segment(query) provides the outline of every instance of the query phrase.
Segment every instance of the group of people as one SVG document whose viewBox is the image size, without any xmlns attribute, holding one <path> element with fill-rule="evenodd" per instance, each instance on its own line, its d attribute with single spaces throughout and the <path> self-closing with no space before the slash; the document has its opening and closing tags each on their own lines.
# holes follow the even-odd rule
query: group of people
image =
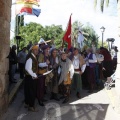
<svg viewBox="0 0 120 120">
<path fill-rule="evenodd" d="M 112 59 L 110 54 L 108 50 L 106 48 L 102 47 L 99 49 L 94 53 L 92 48 L 88 48 L 84 51 L 82 52 L 77 48 L 72 47 L 69 49 L 56 49 L 55 46 L 51 47 L 41 38 L 38 44 L 32 45 L 29 50 L 28 54 L 24 54 L 27 48 L 25 48 L 18 54 L 19 66 L 21 72 L 20 73 L 21 78 L 24 78 L 24 89 L 25 101 L 25 105 L 28 109 L 29 110 L 34 112 L 37 111 L 35 107 L 35 99 L 37 98 L 38 102 L 40 106 L 44 106 L 44 102 L 46 101 L 44 96 L 48 89 L 49 89 L 51 96 L 50 94 L 50 99 L 55 99 L 53 100 L 59 101 L 60 99 L 64 99 L 62 103 L 67 103 L 69 100 L 72 89 L 76 90 L 76 96 L 79 100 L 82 96 L 82 88 L 85 87 L 87 88 L 89 93 L 93 93 L 96 88 L 97 87 L 101 87 L 102 83 L 102 79 L 105 78 L 110 77 L 113 73 Z M 58 94 L 62 95 L 59 98 Z"/>
</svg>

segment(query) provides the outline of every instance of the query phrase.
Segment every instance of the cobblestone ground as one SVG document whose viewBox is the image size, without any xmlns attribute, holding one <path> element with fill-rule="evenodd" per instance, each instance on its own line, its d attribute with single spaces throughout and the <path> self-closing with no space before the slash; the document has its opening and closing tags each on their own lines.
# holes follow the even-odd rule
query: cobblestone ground
<svg viewBox="0 0 120 120">
<path fill-rule="evenodd" d="M 36 106 L 39 111 L 35 113 L 31 112 L 30 112 L 25 108 L 24 107 L 24 102 L 23 86 L 21 86 L 21 87 L 12 103 L 10 105 L 7 111 L 3 116 L 1 120 L 120 120 L 120 115 L 119 115 L 116 113 L 115 112 L 111 106 L 110 103 L 109 99 L 105 91 L 106 90 L 102 90 L 92 94 L 88 94 L 86 90 L 83 90 L 82 96 L 84 96 L 80 99 L 77 99 L 74 91 L 72 91 L 71 96 L 69 103 L 65 104 L 62 104 L 62 100 L 61 100 L 57 102 L 53 100 L 49 100 L 46 102 L 44 107 L 39 106 L 39 105 L 36 99 Z M 45 98 L 48 99 L 49 99 L 50 95 L 48 94 L 46 94 Z"/>
</svg>

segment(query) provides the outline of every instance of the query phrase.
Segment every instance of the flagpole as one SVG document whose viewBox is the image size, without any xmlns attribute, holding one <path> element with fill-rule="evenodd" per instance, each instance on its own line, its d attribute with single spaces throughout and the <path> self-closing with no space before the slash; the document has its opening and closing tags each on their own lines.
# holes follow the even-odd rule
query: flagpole
<svg viewBox="0 0 120 120">
<path fill-rule="evenodd" d="M 65 43 L 63 39 L 62 41 L 62 48 L 64 48 L 64 43 Z"/>
</svg>

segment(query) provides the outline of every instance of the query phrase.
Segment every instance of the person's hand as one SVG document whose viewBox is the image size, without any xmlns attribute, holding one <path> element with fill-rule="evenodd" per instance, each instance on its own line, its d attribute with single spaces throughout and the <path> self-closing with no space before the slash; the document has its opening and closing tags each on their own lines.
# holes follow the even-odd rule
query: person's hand
<svg viewBox="0 0 120 120">
<path fill-rule="evenodd" d="M 47 65 L 51 63 L 50 62 L 48 59 L 46 61 Z"/>
<path fill-rule="evenodd" d="M 80 71 L 80 75 L 82 75 L 82 73 L 84 72 Z"/>
<path fill-rule="evenodd" d="M 87 59 L 86 57 L 85 62 L 89 61 L 88 57 Z"/>
<path fill-rule="evenodd" d="M 102 70 L 105 71 L 106 70 L 103 66 Z"/>
<path fill-rule="evenodd" d="M 48 67 L 52 69 L 53 68 L 51 64 L 50 66 Z"/>
</svg>

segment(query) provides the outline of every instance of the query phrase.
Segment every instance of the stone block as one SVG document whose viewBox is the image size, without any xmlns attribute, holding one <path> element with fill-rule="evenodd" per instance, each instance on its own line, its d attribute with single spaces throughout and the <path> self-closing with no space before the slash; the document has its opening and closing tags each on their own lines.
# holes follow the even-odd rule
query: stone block
<svg viewBox="0 0 120 120">
<path fill-rule="evenodd" d="M 1 49 L 0 54 L 0 59 L 1 57 L 0 61 L 3 61 L 8 57 L 10 49 L 9 44 L 5 44 L 4 46 L 4 44 L 0 46 Z M 0 44 L 1 44 L 1 43 L 0 42 Z"/>
<path fill-rule="evenodd" d="M 8 94 L 7 93 L 3 93 L 5 94 L 1 97 L 0 98 L 0 116 L 4 113 L 5 113 L 8 107 Z"/>
<path fill-rule="evenodd" d="M 5 59 L 3 60 L 5 61 L 0 61 L 0 73 L 3 74 L 7 74 L 8 72 L 9 66 L 9 62 L 7 58 Z"/>
<path fill-rule="evenodd" d="M 8 60 L 7 58 L 9 54 L 10 46 L 10 29 L 11 13 L 11 8 L 12 0 L 0 0 L 0 116 L 5 112 L 8 106 L 8 95 L 7 91 L 8 81 L 9 83 L 8 78 Z"/>
<path fill-rule="evenodd" d="M 10 7 L 11 7 L 12 3 L 12 0 L 4 0 L 6 5 Z"/>
<path fill-rule="evenodd" d="M 7 2 L 7 3 L 5 1 L 4 2 L 0 2 L 0 16 L 3 16 L 5 19 L 6 20 L 10 22 L 11 19 L 11 5 L 9 5 L 11 3 Z M 7 1 L 11 1 L 11 0 L 7 0 Z M 8 4 L 7 4 L 8 3 Z"/>
<path fill-rule="evenodd" d="M 5 4 L 3 1 L 0 1 L 0 16 L 4 16 Z"/>
</svg>

